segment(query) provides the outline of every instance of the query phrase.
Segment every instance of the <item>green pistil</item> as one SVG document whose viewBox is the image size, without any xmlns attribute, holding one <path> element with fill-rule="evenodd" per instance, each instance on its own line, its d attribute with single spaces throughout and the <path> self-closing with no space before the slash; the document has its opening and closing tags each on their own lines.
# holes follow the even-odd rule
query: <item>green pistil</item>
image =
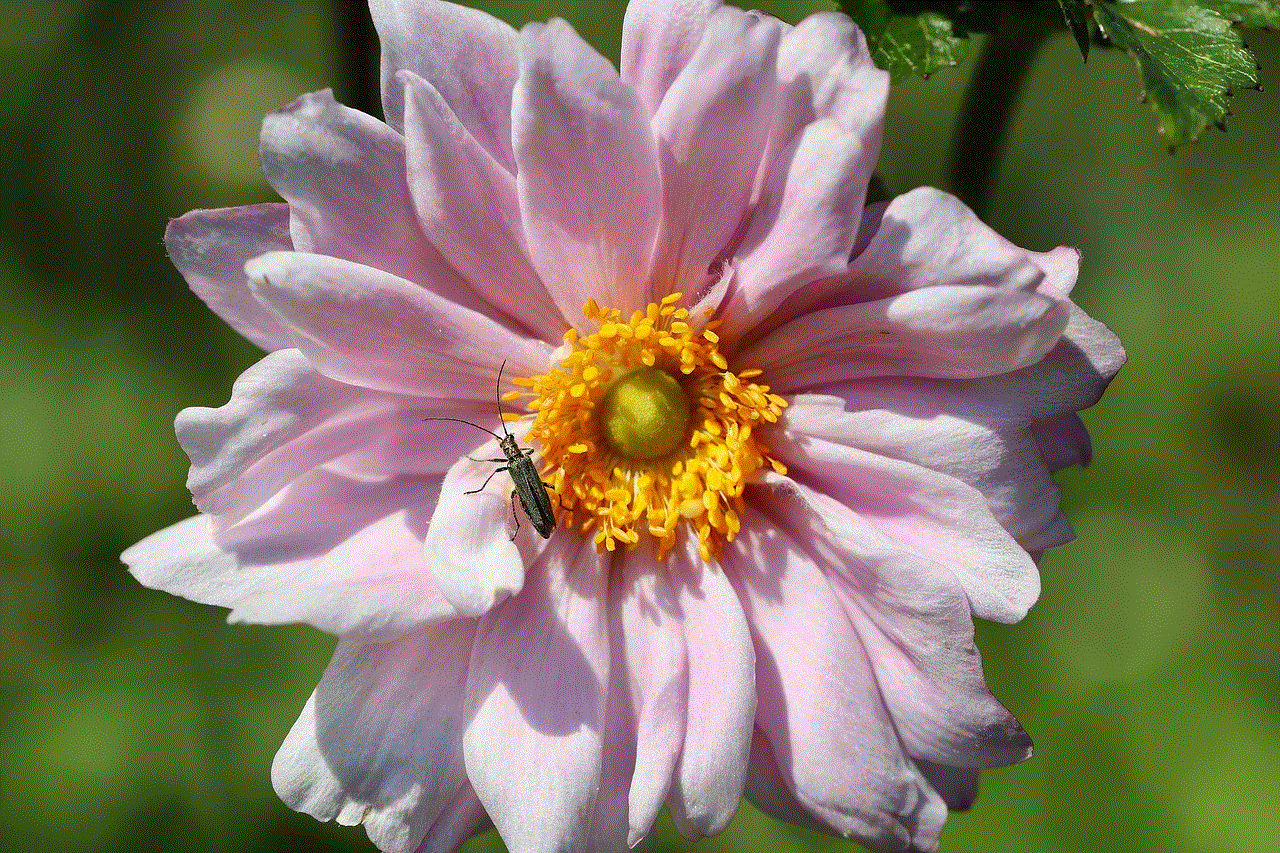
<svg viewBox="0 0 1280 853">
<path fill-rule="evenodd" d="M 629 458 L 647 460 L 664 456 L 678 447 L 688 435 L 691 412 L 691 400 L 675 378 L 665 371 L 651 367 L 641 367 L 615 380 L 606 391 L 599 410 L 602 430 L 609 443 L 619 453 Z"/>
</svg>

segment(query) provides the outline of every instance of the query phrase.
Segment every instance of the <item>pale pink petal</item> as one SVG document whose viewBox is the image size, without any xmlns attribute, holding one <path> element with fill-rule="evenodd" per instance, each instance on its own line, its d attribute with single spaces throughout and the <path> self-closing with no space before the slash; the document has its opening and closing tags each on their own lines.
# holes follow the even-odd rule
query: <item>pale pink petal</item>
<svg viewBox="0 0 1280 853">
<path fill-rule="evenodd" d="M 980 395 L 932 393 L 933 387 L 968 384 L 909 380 L 871 380 L 829 388 L 835 396 L 803 394 L 793 397 L 786 416 L 789 423 L 804 423 L 803 431 L 883 456 L 903 460 L 946 475 L 976 489 L 999 524 L 1025 548 L 1029 539 L 1054 524 L 1059 516 L 1060 489 L 1053 481 L 1026 423 L 1010 418 L 1010 413 L 985 409 Z"/>
<path fill-rule="evenodd" d="M 688 688 L 685 712 L 687 718 L 681 754 L 667 802 L 674 824 L 685 837 L 693 839 L 721 832 L 735 814 L 742 795 L 756 707 L 756 660 L 747 619 L 728 576 L 731 569 L 702 561 L 690 536 L 667 556 L 680 607 L 688 657 Z"/>
<path fill-rule="evenodd" d="M 819 309 L 885 299 L 918 289 L 945 285 L 966 286 L 973 285 L 1036 293 L 1055 301 L 1064 300 L 1074 282 L 1079 255 L 1065 246 L 1043 254 L 1018 248 L 985 225 L 959 200 L 934 188 L 922 187 L 887 201 L 868 206 L 863 212 L 848 272 L 803 286 L 753 333 L 756 338 L 788 321 Z"/>
<path fill-rule="evenodd" d="M 245 207 L 192 211 L 170 222 L 165 234 L 165 245 L 170 259 L 195 293 L 236 331 L 263 349 L 270 351 L 292 346 L 292 341 L 277 319 L 255 299 L 249 289 L 243 266 L 247 260 L 265 252 L 293 249 L 289 231 L 289 208 L 286 204 L 270 203 Z"/>
<path fill-rule="evenodd" d="M 831 828 L 800 804 L 779 767 L 768 738 L 757 726 L 753 732 L 744 795 L 761 811 L 784 822 L 822 833 L 829 833 Z"/>
<path fill-rule="evenodd" d="M 960 284 L 1019 289 L 1033 287 L 1043 279 L 1045 271 L 1034 262 L 1041 256 L 1015 246 L 986 225 L 958 198 L 926 186 L 891 199 L 868 246 L 852 261 L 847 278 L 859 300 L 869 300 L 942 284 Z"/>
<path fill-rule="evenodd" d="M 344 436 L 348 432 L 361 434 L 364 440 L 352 450 L 334 458 L 325 465 L 328 469 L 368 479 L 382 479 L 400 476 L 442 475 L 463 456 L 489 453 L 476 448 L 487 440 L 477 427 L 501 430 L 496 402 L 457 402 L 431 399 L 404 402 L 398 410 L 381 419 L 377 413 L 342 423 L 335 431 Z M 437 419 L 442 418 L 466 420 L 471 426 Z"/>
<path fill-rule="evenodd" d="M 847 132 L 859 138 L 866 157 L 873 163 L 879 152 L 884 113 L 889 87 L 889 75 L 876 66 L 869 53 L 865 38 L 849 18 L 834 12 L 820 12 L 806 18 L 784 33 L 778 48 L 778 70 L 780 85 L 773 134 L 784 146 L 809 123 L 825 119 L 833 121 Z"/>
<path fill-rule="evenodd" d="M 122 558 L 140 583 L 202 603 L 231 608 L 230 620 L 274 624 L 304 622 L 334 634 L 392 635 L 457 615 L 421 563 L 421 525 L 405 510 L 370 524 L 324 556 L 294 549 L 286 553 L 232 553 L 215 543 L 209 517 L 199 515 L 152 535 L 126 551 Z"/>
<path fill-rule="evenodd" d="M 742 245 L 737 249 L 732 293 L 721 313 L 725 335 L 735 338 L 769 316 L 795 289 L 815 280 L 843 274 L 860 233 L 862 203 L 880 146 L 884 107 L 888 90 L 888 75 L 873 65 L 863 36 L 845 15 L 819 12 L 784 33 L 778 48 L 779 91 L 757 209 Z"/>
<path fill-rule="evenodd" d="M 443 477 L 403 477 L 386 480 L 364 480 L 321 466 L 297 477 L 262 504 L 245 513 L 212 515 L 215 539 L 220 546 L 258 560 L 279 562 L 332 547 L 360 533 L 366 526 L 403 509 L 413 510 L 417 527 L 425 525 L 425 509 L 419 505 L 433 503 Z"/>
<path fill-rule="evenodd" d="M 1092 441 L 1086 427 L 1078 415 L 1072 413 L 1051 421 L 1035 424 L 1032 428 L 1032 433 L 1038 445 L 1043 458 L 1050 471 L 1056 471 L 1074 465 L 1087 466 L 1092 459 Z"/>
<path fill-rule="evenodd" d="M 272 353 L 241 375 L 227 404 L 219 408 L 191 408 L 179 413 L 176 425 L 179 441 L 193 462 L 187 484 L 199 509 L 216 516 L 223 527 L 248 517 L 296 479 L 321 466 L 367 483 L 407 476 L 439 476 L 478 444 L 475 429 L 462 429 L 423 418 L 443 416 L 482 422 L 495 416 L 491 405 L 441 403 L 391 396 L 335 382 L 316 373 L 297 349 Z"/>
<path fill-rule="evenodd" d="M 1062 338 L 1043 360 L 1028 368 L 1006 376 L 987 380 L 972 389 L 979 396 L 998 395 L 1006 406 L 1025 411 L 1033 423 L 1048 420 L 1065 413 L 1086 409 L 1095 404 L 1128 357 L 1118 338 L 1103 324 L 1091 318 L 1076 305 L 1070 304 L 1070 318 Z"/>
<path fill-rule="evenodd" d="M 997 287 L 941 285 L 911 291 L 871 302 L 845 305 L 812 312 L 791 321 L 745 349 L 738 357 L 742 364 L 768 365 L 770 386 L 783 394 L 860 378 L 897 375 L 948 378 L 973 378 L 1007 373 L 1038 362 L 1059 341 L 1068 321 L 1068 304 L 1034 293 Z"/>
<path fill-rule="evenodd" d="M 769 741 L 780 772 L 796 801 L 832 830 L 878 850 L 933 850 L 946 810 L 905 755 L 862 644 L 826 578 L 809 554 L 771 520 L 748 508 L 740 535 L 725 550 L 726 572 L 738 592 L 755 643 L 758 704 L 756 724 Z M 795 497 L 773 489 L 772 514 L 796 512 Z"/>
<path fill-rule="evenodd" d="M 609 641 L 605 606 L 608 579 L 602 560 L 589 542 L 563 536 L 544 552 L 543 559 L 531 567 L 523 592 L 501 604 L 482 618 L 471 659 L 464 752 L 469 779 L 510 851 L 520 853 L 582 849 L 588 834 L 600 776 L 605 690 L 609 680 Z"/>
<path fill-rule="evenodd" d="M 408 70 L 430 83 L 446 100 L 467 130 L 498 163 L 514 175 L 515 163 L 511 146 L 511 94 L 518 72 L 516 33 L 509 25 L 481 11 L 450 3 L 409 0 L 371 0 L 370 9 L 382 48 L 382 90 L 385 114 L 394 129 L 404 130 L 403 88 L 394 78 L 398 69 Z"/>
<path fill-rule="evenodd" d="M 317 372 L 298 350 L 288 349 L 269 354 L 236 378 L 229 403 L 219 408 L 190 407 L 179 414 L 175 423 L 179 442 L 192 462 L 187 485 L 199 503 L 203 495 L 227 484 L 268 453 L 364 405 L 376 406 L 380 396 L 326 378 Z"/>
<path fill-rule="evenodd" d="M 427 833 L 416 853 L 454 853 L 470 838 L 492 827 L 492 823 L 468 781 L 448 804 L 443 812 Z"/>
<path fill-rule="evenodd" d="M 636 0 L 627 4 L 622 30 L 621 77 L 636 90 L 650 115 L 655 114 L 669 87 L 694 54 L 711 16 L 722 4 L 721 0 Z"/>
<path fill-rule="evenodd" d="M 610 575 L 610 601 L 605 605 L 610 648 L 610 666 L 601 734 L 602 748 L 596 796 L 590 824 L 582 849 L 594 851 L 624 851 L 628 849 L 629 821 L 629 792 L 636 767 L 637 731 L 636 712 L 632 698 L 631 677 L 626 665 L 627 653 L 623 636 L 623 613 L 616 596 L 622 591 L 617 580 L 627 554 L 616 553 L 603 558 L 613 566 L 606 570 Z"/>
<path fill-rule="evenodd" d="M 982 493 L 961 481 L 925 467 L 874 454 L 858 448 L 860 419 L 836 406 L 822 405 L 823 398 L 802 397 L 785 412 L 784 440 L 776 443 L 775 454 L 785 462 L 792 477 L 825 493 L 858 515 L 862 520 L 929 564 L 946 567 L 961 582 L 977 616 L 1004 622 L 1019 621 L 1035 601 L 1040 592 L 1039 574 L 1033 561 L 992 514 Z M 1057 493 L 1049 501 L 1049 519 L 1057 512 Z"/>
<path fill-rule="evenodd" d="M 532 266 L 526 245 L 514 178 L 468 132 L 436 89 L 409 72 L 401 72 L 398 81 L 405 87 L 405 129 L 410 189 L 421 225 L 447 262 L 499 309 L 546 340 L 556 341 L 567 325 Z"/>
<path fill-rule="evenodd" d="M 842 440 L 875 453 L 920 464 L 959 479 L 981 491 L 999 522 L 1026 548 L 1033 551 L 1070 541 L 1072 532 L 1059 510 L 1059 488 L 1050 477 L 1051 465 L 1079 456 L 1084 449 L 1079 432 L 1067 436 L 1074 444 L 1048 452 L 1036 436 L 1037 424 L 1051 422 L 1094 404 L 1125 359 L 1124 350 L 1112 333 L 1071 305 L 1071 321 L 1064 336 L 1045 358 L 1031 367 L 1000 376 L 970 380 L 890 378 L 852 382 L 823 389 L 843 400 Z M 820 410 L 830 405 L 817 395 L 799 395 L 792 400 L 794 418 L 812 420 L 814 431 L 829 417 Z"/>
<path fill-rule="evenodd" d="M 1073 246 L 1059 246 L 1047 252 L 1030 254 L 1037 266 L 1045 272 L 1045 278 L 1039 288 L 1040 292 L 1053 294 L 1062 297 L 1069 296 L 1077 280 L 1080 264 L 1080 251 Z"/>
<path fill-rule="evenodd" d="M 648 117 L 634 90 L 621 81 L 613 67 L 561 20 L 544 25 L 528 25 L 521 35 L 521 74 L 514 91 L 513 136 L 518 166 L 517 184 L 524 225 L 534 265 L 565 317 L 578 318 L 587 299 L 621 310 L 625 316 L 648 302 L 645 291 L 660 214 L 660 182 L 656 152 Z"/>
<path fill-rule="evenodd" d="M 288 327 L 297 345 L 318 370 L 336 380 L 392 393 L 456 399 L 483 399 L 489 396 L 500 362 L 505 359 L 511 376 L 545 371 L 549 345 L 513 332 L 488 317 L 440 297 L 412 283 L 376 269 L 325 256 L 278 252 L 256 258 L 245 267 L 255 293 Z"/>
<path fill-rule="evenodd" d="M 261 576 L 259 588 L 234 601 L 230 621 L 272 624 L 304 622 L 340 636 L 358 634 L 389 636 L 458 615 L 429 572 L 421 552 L 430 506 L 438 492 L 440 481 L 414 478 L 374 486 L 321 471 L 299 480 L 283 493 L 285 501 L 234 527 L 213 532 L 218 547 L 235 555 L 243 571 Z"/>
<path fill-rule="evenodd" d="M 616 557 L 612 571 L 618 573 L 617 590 L 618 632 L 622 641 L 623 657 L 615 660 L 615 668 L 627 677 L 626 688 L 636 719 L 631 735 L 635 740 L 634 772 L 628 789 L 621 793 L 629 817 L 624 836 L 628 846 L 636 844 L 649 832 L 668 794 L 685 739 L 689 668 L 680 596 L 667 569 L 637 550 Z"/>
<path fill-rule="evenodd" d="M 729 249 L 731 240 L 744 223 L 769 131 L 775 91 L 777 46 L 783 26 L 780 21 L 724 6 L 710 18 L 698 48 L 671 85 L 653 120 L 662 175 L 663 215 L 654 270 L 653 293 L 660 295 L 680 290 L 695 301 L 706 283 L 714 261 Z"/>
<path fill-rule="evenodd" d="M 232 607 L 237 600 L 258 591 L 262 586 L 265 573 L 241 571 L 235 556 L 221 550 L 213 543 L 210 519 L 198 514 L 154 533 L 124 551 L 121 558 L 138 581 L 149 588 L 163 590 L 203 604 Z"/>
<path fill-rule="evenodd" d="M 843 397 L 850 411 L 881 409 L 926 420 L 938 413 L 953 413 L 956 418 L 945 427 L 962 429 L 962 421 L 984 425 L 1002 432 L 1030 427 L 1089 407 L 1096 403 L 1126 357 L 1118 340 L 1107 328 L 1071 305 L 1069 324 L 1063 336 L 1043 359 L 1027 368 L 1002 375 L 959 381 L 940 379 L 890 377 L 823 388 L 823 392 Z M 929 442 L 910 442 L 918 446 Z"/>
<path fill-rule="evenodd" d="M 510 476 L 504 473 L 489 477 L 500 464 L 488 461 L 497 450 L 495 441 L 478 450 L 475 457 L 458 460 L 445 477 L 423 546 L 426 560 L 445 597 L 464 615 L 475 616 L 484 613 L 508 596 L 519 592 L 525 579 L 525 566 L 520 549 L 511 537 L 515 522 Z M 532 533 L 532 525 L 526 521 L 520 526 L 526 537 Z M 484 485 L 484 490 L 468 494 Z"/>
<path fill-rule="evenodd" d="M 1060 511 L 1048 524 L 1018 541 L 1026 549 L 1038 563 L 1045 550 L 1067 544 L 1075 540 L 1076 536 L 1074 529 L 1064 515 Z"/>
<path fill-rule="evenodd" d="M 969 809 L 976 799 L 978 791 L 979 771 L 973 768 L 965 768 L 933 763 L 917 759 L 917 765 L 925 778 L 944 800 L 949 810 L 962 811 Z"/>
<path fill-rule="evenodd" d="M 412 853 L 466 783 L 461 746 L 463 723 L 462 708 L 470 650 L 476 627 L 473 620 L 455 620 L 417 631 L 384 645 L 342 639 L 324 675 L 276 756 L 272 769 L 273 786 L 286 805 L 320 819 L 350 825 L 362 823 L 374 844 L 385 853 Z"/>
<path fill-rule="evenodd" d="M 881 534 L 877 518 L 867 518 L 838 498 L 817 493 L 794 481 L 787 486 L 799 496 L 804 510 L 795 511 L 797 501 L 783 500 L 787 530 L 818 561 L 866 651 L 882 697 L 908 754 L 913 758 L 968 767 L 1003 766 L 1029 757 L 1031 741 L 1014 718 L 988 691 L 974 639 L 972 617 L 966 591 L 943 563 L 922 559 Z"/>
<path fill-rule="evenodd" d="M 875 160 L 873 152 L 866 151 L 864 140 L 845 131 L 833 121 L 821 121 L 808 125 L 778 160 L 733 263 L 733 288 L 721 312 L 726 336 L 737 337 L 768 315 L 800 285 L 844 272 L 857 234 L 862 202 Z"/>
<path fill-rule="evenodd" d="M 377 268 L 413 282 L 449 300 L 483 310 L 484 303 L 442 259 L 420 230 L 406 182 L 405 142 L 401 135 L 372 117 L 336 103 L 328 90 L 307 95 L 265 118 L 261 138 L 261 155 L 265 177 L 290 205 L 293 249 L 324 254 Z"/>
</svg>

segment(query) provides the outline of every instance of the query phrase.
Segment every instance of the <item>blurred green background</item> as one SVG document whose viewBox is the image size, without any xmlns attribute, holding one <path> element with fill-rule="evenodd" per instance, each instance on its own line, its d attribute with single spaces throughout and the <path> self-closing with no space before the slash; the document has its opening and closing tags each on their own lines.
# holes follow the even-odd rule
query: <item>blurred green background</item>
<svg viewBox="0 0 1280 853">
<path fill-rule="evenodd" d="M 0 413 L 0 582 L 0 847 L 12 851 L 373 850 L 361 830 L 320 824 L 279 804 L 268 781 L 271 758 L 322 670 L 334 641 L 312 629 L 226 626 L 223 612 L 141 588 L 117 561 L 123 547 L 192 513 L 171 421 L 181 407 L 224 403 L 234 377 L 259 356 L 187 291 L 160 244 L 166 220 L 189 210 L 274 199 L 257 170 L 255 136 L 262 115 L 304 92 L 334 85 L 340 100 L 357 100 L 341 58 L 340 3 L 211 2 L 7 3 L 0 7 Z M 1138 76 L 1125 55 L 1097 49 L 1084 65 L 1072 40 L 1061 32 L 1039 54 L 1016 112 L 988 218 L 1009 239 L 1037 250 L 1074 243 L 1084 254 L 1077 301 L 1121 335 L 1132 358 L 1100 405 L 1084 414 L 1096 441 L 1093 467 L 1060 476 L 1079 540 L 1044 559 L 1044 597 L 1023 624 L 979 626 L 990 683 L 1037 740 L 1036 757 L 1019 767 L 986 772 L 976 808 L 949 821 L 943 851 L 1266 851 L 1280 849 L 1280 586 L 1274 577 L 1280 543 L 1280 93 L 1240 92 L 1229 127 L 1169 157 L 1138 94 Z M 945 157 L 973 56 L 961 68 L 894 87 L 879 173 L 891 193 L 946 181 Z M 779 825 L 744 806 L 729 831 L 698 849 L 857 850 L 848 843 Z M 620 5 L 542 2 L 488 5 L 515 24 L 561 14 L 617 61 Z M 1267 85 L 1280 90 L 1280 36 L 1249 31 Z M 792 22 L 823 4 L 769 3 L 766 7 Z M 658 849 L 686 849 L 664 816 Z M 493 833 L 469 843 L 473 853 L 501 847 Z"/>
</svg>

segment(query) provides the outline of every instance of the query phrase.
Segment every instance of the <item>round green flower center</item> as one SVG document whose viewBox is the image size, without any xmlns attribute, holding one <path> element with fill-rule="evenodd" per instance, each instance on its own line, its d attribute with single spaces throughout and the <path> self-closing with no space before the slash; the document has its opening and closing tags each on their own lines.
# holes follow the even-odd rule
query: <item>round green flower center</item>
<svg viewBox="0 0 1280 853">
<path fill-rule="evenodd" d="M 682 444 L 688 437 L 692 408 L 689 396 L 673 376 L 666 371 L 653 367 L 643 366 L 629 372 L 613 381 L 606 391 L 600 407 L 600 422 L 603 433 L 608 442 L 619 454 L 634 459 L 648 460 L 666 455 Z"/>
</svg>

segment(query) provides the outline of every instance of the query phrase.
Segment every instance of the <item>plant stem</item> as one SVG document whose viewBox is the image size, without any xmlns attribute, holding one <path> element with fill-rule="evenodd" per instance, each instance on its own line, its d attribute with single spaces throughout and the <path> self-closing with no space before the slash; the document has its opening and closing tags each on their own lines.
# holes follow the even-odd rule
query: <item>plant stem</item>
<svg viewBox="0 0 1280 853">
<path fill-rule="evenodd" d="M 346 90 L 338 93 L 338 99 L 347 106 L 375 116 L 381 116 L 380 85 L 378 62 L 377 36 L 366 4 L 349 0 L 333 0 L 341 65 L 341 78 Z"/>
<path fill-rule="evenodd" d="M 1004 1 L 996 27 L 986 43 L 971 81 L 950 158 L 950 175 L 953 191 L 981 217 L 985 217 L 1009 120 L 1017 101 L 1018 92 L 1037 50 L 1054 27 L 1037 5 Z"/>
</svg>

